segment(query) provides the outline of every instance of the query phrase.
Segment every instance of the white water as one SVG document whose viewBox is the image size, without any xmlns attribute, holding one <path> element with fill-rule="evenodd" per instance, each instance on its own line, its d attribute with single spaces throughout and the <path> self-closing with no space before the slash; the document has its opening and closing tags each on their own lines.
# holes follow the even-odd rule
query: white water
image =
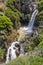
<svg viewBox="0 0 43 65">
<path fill-rule="evenodd" d="M 20 56 L 23 56 L 24 54 L 24 49 L 23 49 L 21 44 L 20 52 Z"/>
<path fill-rule="evenodd" d="M 19 48 L 15 47 L 16 42 L 18 44 L 20 43 L 16 41 L 15 43 L 14 41 L 8 49 L 6 57 L 6 63 L 7 63 L 11 60 L 16 58 L 17 57 L 15 51 Z M 10 53 L 10 58 L 9 56 Z"/>
<path fill-rule="evenodd" d="M 34 22 L 37 14 L 38 14 L 38 10 L 36 9 L 32 14 L 30 21 L 27 27 L 23 27 L 25 28 L 23 30 L 28 33 L 32 33 L 33 31 Z"/>
<path fill-rule="evenodd" d="M 17 57 L 15 52 L 16 52 L 17 49 L 18 51 L 18 47 L 15 46 L 15 44 L 19 44 L 19 42 L 17 40 L 15 43 L 14 41 L 8 49 L 6 57 L 6 64 L 11 60 L 15 59 Z M 20 48 L 20 56 L 23 56 L 24 54 L 24 52 L 22 46 Z M 10 53 L 10 58 L 9 56 Z"/>
</svg>

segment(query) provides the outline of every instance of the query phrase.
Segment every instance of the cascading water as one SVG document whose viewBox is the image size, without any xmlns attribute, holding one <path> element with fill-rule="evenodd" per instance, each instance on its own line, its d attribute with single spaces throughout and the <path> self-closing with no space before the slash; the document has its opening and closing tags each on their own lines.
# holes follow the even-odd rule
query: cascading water
<svg viewBox="0 0 43 65">
<path fill-rule="evenodd" d="M 6 63 L 10 62 L 8 61 L 14 59 L 16 58 L 16 53 L 15 53 L 17 49 L 18 48 L 14 45 L 17 43 L 18 44 L 20 43 L 16 41 L 15 43 L 14 41 L 8 49 L 6 57 Z"/>
<path fill-rule="evenodd" d="M 33 31 L 34 22 L 37 14 L 38 14 L 38 10 L 36 9 L 33 13 L 31 17 L 30 21 L 27 27 L 24 27 L 24 31 L 27 33 L 32 33 Z"/>
<path fill-rule="evenodd" d="M 23 49 L 21 44 L 20 52 L 20 56 L 23 56 L 24 54 L 24 49 Z"/>
<path fill-rule="evenodd" d="M 8 49 L 6 57 L 6 64 L 10 61 L 8 60 L 12 60 L 16 58 L 17 57 L 16 52 L 18 50 L 19 46 L 19 42 L 17 40 L 15 43 L 14 41 Z M 21 45 L 20 50 L 20 56 L 23 56 L 24 55 L 24 51 Z"/>
</svg>

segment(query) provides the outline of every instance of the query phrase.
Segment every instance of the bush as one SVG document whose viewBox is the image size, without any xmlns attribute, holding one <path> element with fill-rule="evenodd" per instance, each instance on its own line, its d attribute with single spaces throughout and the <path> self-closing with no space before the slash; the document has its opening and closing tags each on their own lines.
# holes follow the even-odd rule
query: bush
<svg viewBox="0 0 43 65">
<path fill-rule="evenodd" d="M 43 21 L 43 10 L 40 12 L 39 12 L 36 18 L 35 24 L 33 25 L 38 26 L 40 26 L 38 25 L 42 22 L 40 21 Z"/>
<path fill-rule="evenodd" d="M 12 30 L 12 34 L 11 32 L 10 35 L 7 36 L 7 43 L 9 43 L 9 44 L 17 40 L 18 40 L 19 34 L 16 30 Z"/>
<path fill-rule="evenodd" d="M 38 5 L 38 10 L 41 11 L 43 10 L 43 0 L 39 2 Z"/>
<path fill-rule="evenodd" d="M 42 20 L 43 22 L 43 11 L 39 12 L 39 13 L 37 17 L 37 21 L 41 22 Z"/>
<path fill-rule="evenodd" d="M 0 47 L 0 61 L 3 61 L 5 52 L 5 49 L 1 49 Z"/>
<path fill-rule="evenodd" d="M 43 40 L 43 35 L 40 34 L 36 36 L 33 40 L 36 46 Z"/>
<path fill-rule="evenodd" d="M 22 14 L 21 19 L 21 23 L 22 25 L 26 25 L 27 26 L 29 22 L 30 16 L 30 14 L 25 14 L 27 15 Z"/>
<path fill-rule="evenodd" d="M 41 42 L 40 43 L 38 46 L 39 49 L 40 47 L 43 48 L 43 41 Z"/>
<path fill-rule="evenodd" d="M 15 27 L 19 27 L 20 25 L 20 17 L 18 13 L 19 12 L 15 12 L 10 9 L 8 9 L 5 11 L 5 15 L 10 18 L 13 23 L 14 28 Z"/>
<path fill-rule="evenodd" d="M 10 19 L 8 17 L 4 16 L 0 16 L 0 30 L 7 29 L 11 28 L 13 24 L 12 23 Z"/>
<path fill-rule="evenodd" d="M 40 31 L 40 35 L 41 33 L 43 36 L 43 29 L 41 29 Z"/>
<path fill-rule="evenodd" d="M 35 51 L 39 54 L 37 55 L 43 57 L 43 40 L 42 43 L 41 41 L 37 47 L 35 47 Z"/>
<path fill-rule="evenodd" d="M 7 2 L 7 6 L 11 8 L 12 9 L 14 9 L 14 7 L 16 0 L 11 0 L 13 1 L 9 0 Z"/>
<path fill-rule="evenodd" d="M 0 12 L 0 16 L 4 16 L 4 13 L 2 12 Z"/>
<path fill-rule="evenodd" d="M 0 6 L 0 11 L 3 12 L 3 8 L 1 7 Z"/>
</svg>

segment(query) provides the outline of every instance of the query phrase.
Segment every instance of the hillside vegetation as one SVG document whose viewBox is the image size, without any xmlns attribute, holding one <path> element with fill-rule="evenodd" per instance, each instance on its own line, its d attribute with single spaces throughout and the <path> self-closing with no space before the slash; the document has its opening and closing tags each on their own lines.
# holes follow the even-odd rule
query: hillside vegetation
<svg viewBox="0 0 43 65">
<path fill-rule="evenodd" d="M 36 57 L 29 56 L 31 57 L 25 56 L 27 57 L 18 58 L 12 61 L 8 64 L 6 65 L 39 65 L 37 64 L 42 65 L 43 65 L 43 58 L 42 58 L 35 56 Z"/>
<path fill-rule="evenodd" d="M 24 49 L 25 53 L 27 53 L 27 55 L 22 57 L 23 58 L 19 57 L 21 58 L 17 57 L 18 58 L 14 60 L 7 64 L 8 65 L 43 65 L 43 0 L 37 0 L 39 1 L 34 0 L 30 1 L 31 0 L 1 0 L 0 5 L 1 5 L 0 8 L 0 62 L 5 62 L 6 58 L 6 53 L 8 48 L 11 44 L 12 42 L 20 40 L 19 41 L 21 45 L 22 43 L 22 45 Z M 30 20 L 32 14 L 34 10 L 34 3 L 36 5 L 36 9 L 38 9 L 38 13 L 35 20 L 34 27 L 34 31 L 33 35 L 30 35 L 32 36 L 25 34 L 23 31 L 22 33 L 22 29 L 25 25 L 25 28 L 28 24 Z M 37 35 L 36 33 L 37 31 Z"/>
</svg>

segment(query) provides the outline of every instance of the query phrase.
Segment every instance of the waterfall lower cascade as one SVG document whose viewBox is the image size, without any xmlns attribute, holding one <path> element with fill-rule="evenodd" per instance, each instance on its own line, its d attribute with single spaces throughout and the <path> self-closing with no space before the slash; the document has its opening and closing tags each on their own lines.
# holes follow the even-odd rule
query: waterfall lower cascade
<svg viewBox="0 0 43 65">
<path fill-rule="evenodd" d="M 24 49 L 23 49 L 21 44 L 20 52 L 20 56 L 23 56 L 24 54 Z"/>
<path fill-rule="evenodd" d="M 6 64 L 11 60 L 15 59 L 17 57 L 16 52 L 19 48 L 20 50 L 20 56 L 24 55 L 24 53 L 22 47 L 19 46 L 19 42 L 17 40 L 15 43 L 14 41 L 8 49 L 6 57 Z"/>
<path fill-rule="evenodd" d="M 6 63 L 10 62 L 8 61 L 14 59 L 16 58 L 16 53 L 15 53 L 17 48 L 16 48 L 15 44 L 17 43 L 18 44 L 20 43 L 16 41 L 15 43 L 14 41 L 8 49 L 6 57 Z"/>
<path fill-rule="evenodd" d="M 38 14 L 38 10 L 36 9 L 32 14 L 30 21 L 27 27 L 23 27 L 25 28 L 23 30 L 27 33 L 33 33 L 34 22 L 37 14 Z"/>
</svg>

